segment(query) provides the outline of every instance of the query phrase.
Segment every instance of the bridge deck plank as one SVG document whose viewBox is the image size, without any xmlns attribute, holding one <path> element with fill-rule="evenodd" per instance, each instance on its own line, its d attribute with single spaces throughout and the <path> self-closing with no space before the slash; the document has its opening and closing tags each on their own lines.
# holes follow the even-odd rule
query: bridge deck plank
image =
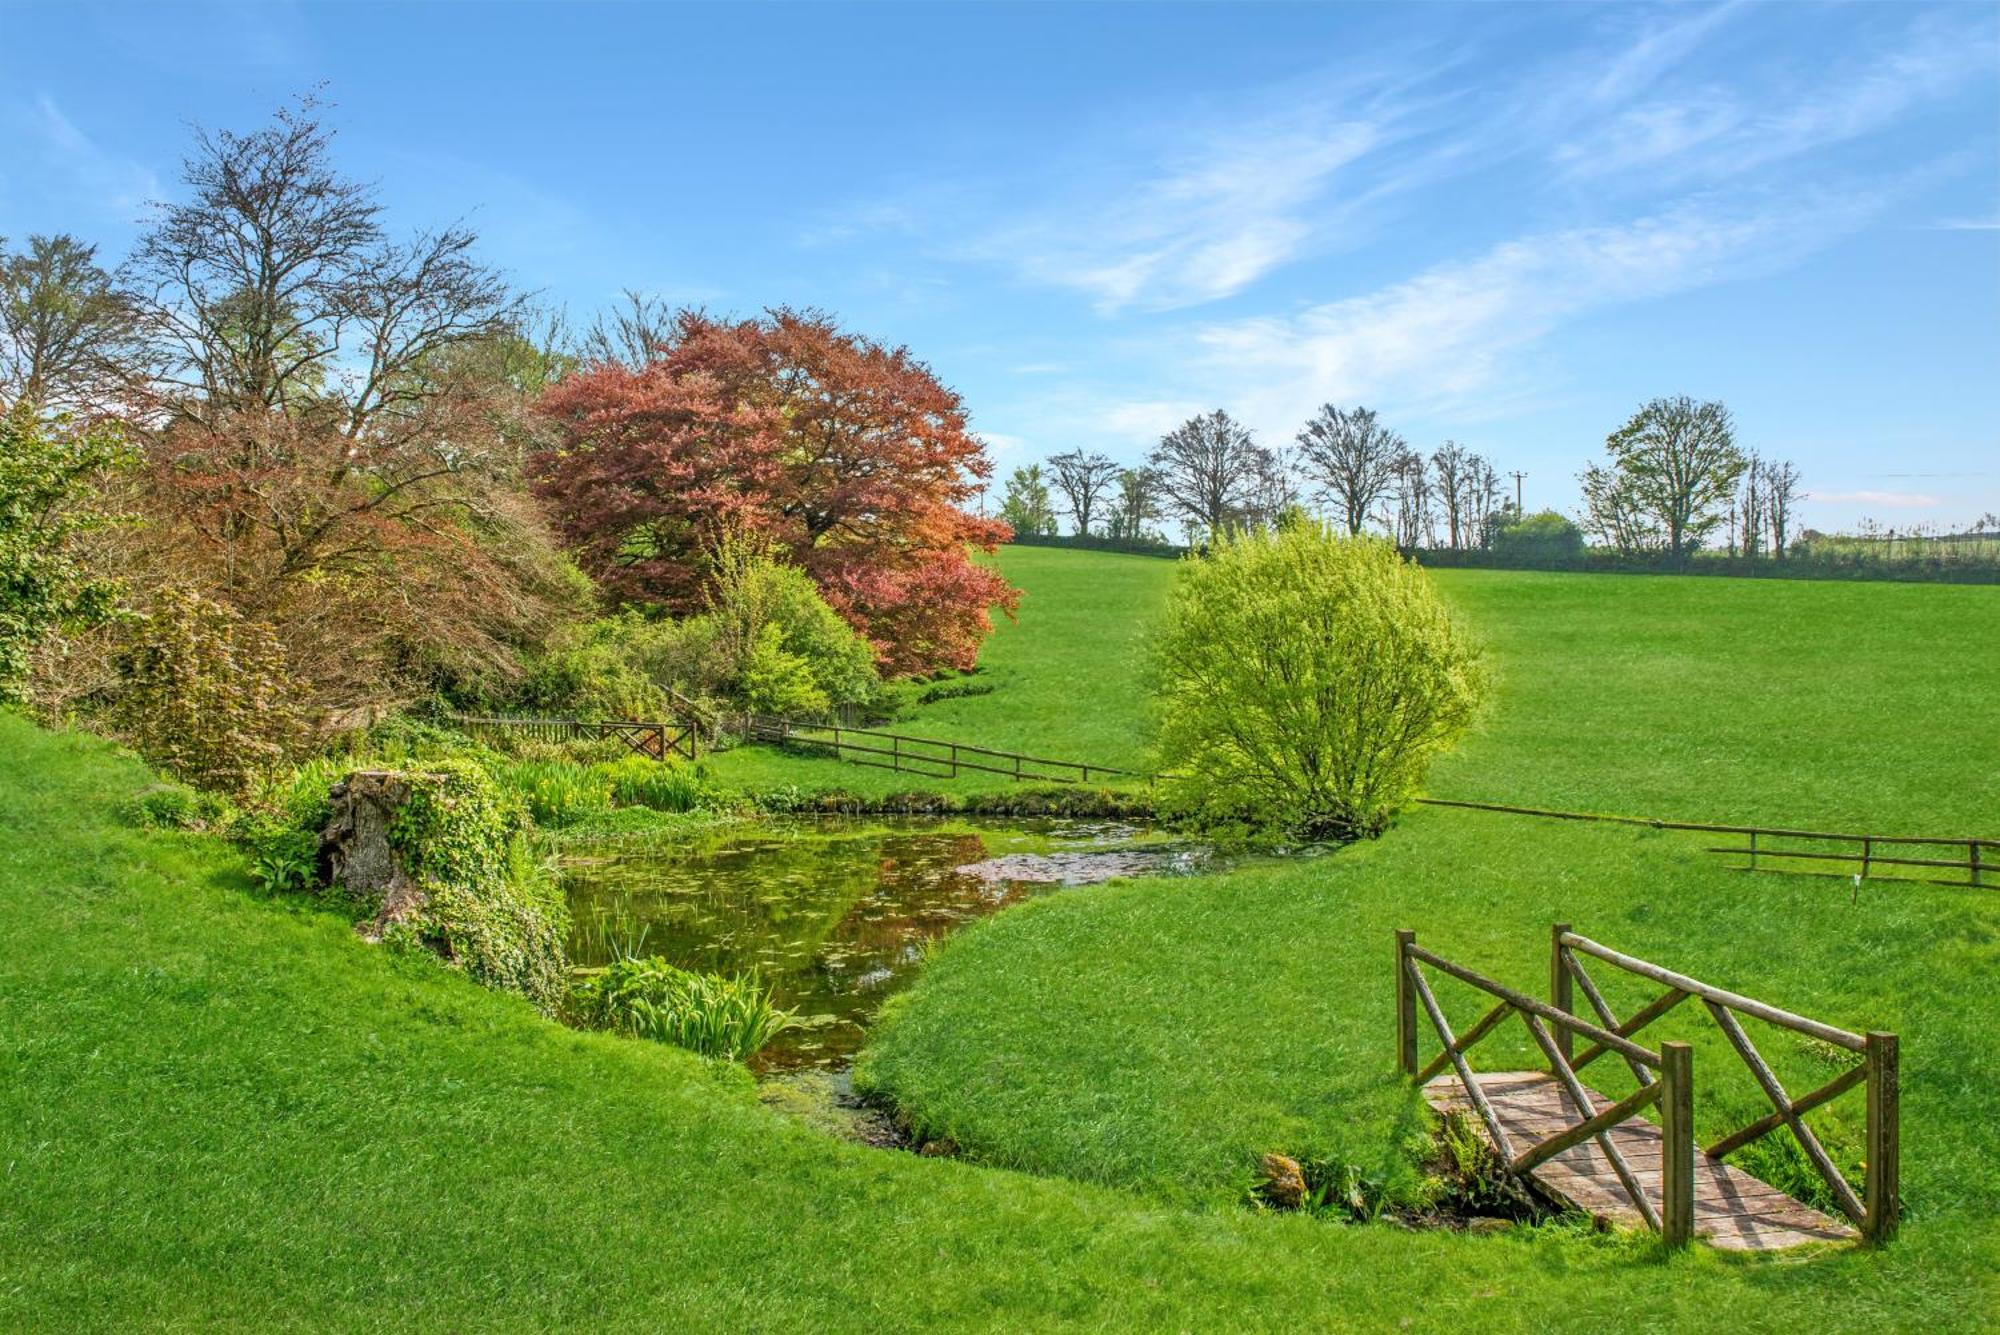
<svg viewBox="0 0 2000 1335">
<path fill-rule="evenodd" d="M 1855 1240 L 1856 1230 L 1739 1169 L 1696 1151 L 1695 1232 L 1716 1247 L 1729 1250 L 1772 1251 L 1813 1243 Z M 1587 1115 L 1577 1108 L 1554 1077 L 1540 1070 L 1475 1074 L 1496 1117 L 1518 1149 L 1524 1149 L 1611 1105 L 1614 1101 L 1588 1089 L 1593 1106 Z M 1545 1189 L 1605 1222 L 1643 1228 L 1644 1220 L 1625 1193 L 1607 1157 L 1593 1140 L 1546 1160 L 1529 1174 Z M 1657 1210 L 1660 1206 L 1662 1135 L 1656 1124 L 1637 1116 L 1608 1132 Z M 1465 1114 L 1476 1127 L 1480 1124 L 1456 1076 L 1447 1073 L 1425 1085 L 1426 1100 L 1440 1112 Z"/>
</svg>

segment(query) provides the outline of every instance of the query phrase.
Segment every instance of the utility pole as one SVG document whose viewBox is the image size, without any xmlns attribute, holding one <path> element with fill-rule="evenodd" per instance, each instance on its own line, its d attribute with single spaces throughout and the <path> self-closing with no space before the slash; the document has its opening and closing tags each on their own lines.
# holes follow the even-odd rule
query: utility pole
<svg viewBox="0 0 2000 1335">
<path fill-rule="evenodd" d="M 1522 516 L 1522 494 L 1521 485 L 1526 473 L 1516 469 L 1509 474 L 1516 481 L 1516 515 L 1517 519 Z"/>
</svg>

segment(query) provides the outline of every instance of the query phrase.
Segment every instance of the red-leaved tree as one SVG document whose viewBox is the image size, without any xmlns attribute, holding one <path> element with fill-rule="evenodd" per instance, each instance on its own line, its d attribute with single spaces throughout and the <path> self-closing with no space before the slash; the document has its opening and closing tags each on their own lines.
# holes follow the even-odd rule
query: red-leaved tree
<svg viewBox="0 0 2000 1335">
<path fill-rule="evenodd" d="M 642 365 L 605 360 L 562 381 L 544 396 L 540 410 L 556 427 L 557 439 L 530 462 L 536 489 L 580 560 L 614 596 L 688 611 L 699 604 L 706 554 L 723 531 L 760 533 L 811 574 L 830 603 L 873 642 L 884 671 L 902 675 L 973 664 L 996 604 L 1011 613 L 1020 596 L 998 574 L 969 560 L 969 545 L 990 550 L 1009 535 L 1005 525 L 976 517 L 963 509 L 991 470 L 982 446 L 968 431 L 960 397 L 907 352 L 841 330 L 823 314 L 779 309 L 759 320 L 725 321 L 686 312 Z"/>
</svg>

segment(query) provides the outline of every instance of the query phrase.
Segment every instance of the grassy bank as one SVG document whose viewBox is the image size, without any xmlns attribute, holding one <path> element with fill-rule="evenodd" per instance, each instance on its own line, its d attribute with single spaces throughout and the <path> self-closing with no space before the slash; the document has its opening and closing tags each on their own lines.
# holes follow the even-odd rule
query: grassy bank
<svg viewBox="0 0 2000 1335">
<path fill-rule="evenodd" d="M 1661 817 L 1893 833 L 1993 834 L 2000 825 L 2000 769 L 1977 740 L 2000 734 L 2000 588 L 1819 583 L 1637 576 L 1611 580 L 1561 573 L 1454 570 L 1434 572 L 1447 599 L 1486 644 L 1499 673 L 1495 698 L 1476 734 L 1433 773 L 1436 795 Z M 1137 650 L 1164 601 L 1174 562 L 1117 554 L 1007 546 L 996 559 L 1025 593 L 1018 621 L 996 630 L 973 682 L 991 692 L 921 706 L 892 730 L 1118 766 L 1146 764 L 1143 678 Z M 1000 776 L 966 776 L 953 783 L 749 747 L 716 760 L 717 773 L 746 787 L 788 783 L 886 794 L 921 787 L 975 792 L 1012 786 Z"/>
<path fill-rule="evenodd" d="M 97 743 L 0 721 L 0 898 L 10 929 L 0 968 L 0 1151 L 7 1166 L 7 1209 L 0 1213 L 0 1324 L 8 1328 L 267 1327 L 849 1329 L 1362 1325 L 1540 1330 L 1557 1321 L 1699 1326 L 1720 1302 L 1753 1304 L 1746 1328 L 1968 1325 L 1991 1299 L 1967 1236 L 1922 1231 L 1884 1258 L 1845 1256 L 1809 1266 L 1742 1265 L 1699 1253 L 1661 1264 L 1632 1244 L 1555 1232 L 1493 1237 L 1425 1235 L 1226 1210 L 1185 1210 L 1112 1189 L 837 1145 L 758 1107 L 743 1077 L 663 1047 L 567 1031 L 428 962 L 363 946 L 339 918 L 252 897 L 241 863 L 208 839 L 128 829 L 111 814 L 148 776 Z"/>
</svg>

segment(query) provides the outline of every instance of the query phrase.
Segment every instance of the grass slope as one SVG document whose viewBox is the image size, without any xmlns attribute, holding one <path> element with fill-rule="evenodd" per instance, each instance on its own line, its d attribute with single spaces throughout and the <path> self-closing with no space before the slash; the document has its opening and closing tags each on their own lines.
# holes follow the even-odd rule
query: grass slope
<svg viewBox="0 0 2000 1335">
<path fill-rule="evenodd" d="M 9 933 L 0 961 L 0 1329 L 168 1328 L 689 1329 L 1134 1328 L 1352 1326 L 1532 1331 L 1557 1322 L 1700 1326 L 1722 1299 L 1752 1301 L 1744 1327 L 1858 1329 L 1894 1320 L 1952 1325 L 1984 1299 L 1956 1253 L 1927 1244 L 1809 1267 L 1745 1266 L 1700 1253 L 1661 1263 L 1626 1244 L 1586 1238 L 1425 1236 L 1234 1211 L 1190 1212 L 1091 1186 L 839 1145 L 757 1107 L 743 1078 L 658 1047 L 569 1032 L 428 963 L 363 946 L 340 920 L 251 897 L 237 859 L 207 840 L 125 829 L 111 814 L 147 777 L 98 743 L 0 720 L 0 899 Z"/>
<path fill-rule="evenodd" d="M 2000 1089 L 1989 1079 L 1990 1020 L 2000 1009 L 2000 897 L 1875 883 L 1855 894 L 1827 879 L 1732 873 L 1683 837 L 1425 808 L 1381 841 L 1308 862 L 1272 862 L 1186 882 L 1142 882 L 1069 892 L 1005 913 L 954 938 L 876 1034 L 862 1071 L 923 1123 L 998 1164 L 1128 1186 L 1180 1201 L 1235 1198 L 1263 1151 L 1344 1159 L 1387 1179 L 1416 1109 L 1392 1071 L 1392 929 L 1414 927 L 1429 946 L 1537 993 L 1546 987 L 1548 923 L 1561 919 L 1611 944 L 1854 1029 L 1886 1027 L 1904 1035 L 1907 1232 L 1890 1270 L 1913 1251 L 1970 1302 L 1991 1303 L 2000 1191 Z M 1994 767 L 1956 731 L 1971 720 L 1989 737 L 2000 720 L 2000 667 L 1972 632 L 2000 607 L 2000 590 L 1451 572 L 1446 592 L 1492 648 L 1502 685 L 1483 731 L 1439 773 L 1438 791 L 1620 811 L 1811 820 L 1869 828 L 1992 828 Z M 1747 1073 L 1706 1020 L 1685 1007 L 1657 1032 L 1696 1042 L 1699 1131 L 1716 1136 L 1767 1111 Z M 1759 1039 L 1793 1091 L 1815 1088 L 1838 1069 L 1786 1034 Z M 1858 1171 L 1862 1107 L 1852 1098 L 1818 1118 L 1835 1149 Z M 1738 1160 L 1797 1190 L 1810 1184 L 1803 1161 L 1777 1141 Z M 1535 1066 L 1526 1034 L 1508 1030 L 1482 1049 L 1483 1062 Z M 1468 992 L 1442 994 L 1461 1031 L 1485 1006 Z M 1603 980 L 1627 1014 L 1651 993 Z M 1601 1089 L 1625 1090 L 1608 1063 L 1592 1070 Z"/>
<path fill-rule="evenodd" d="M 1430 788 L 1438 795 L 1659 817 L 1873 832 L 2000 835 L 2000 771 L 1985 740 L 2000 732 L 2000 587 L 1447 570 L 1433 572 L 1442 593 L 1488 646 L 1501 678 L 1480 730 L 1436 769 Z M 1118 766 L 1144 766 L 1146 733 L 1139 647 L 1163 605 L 1176 563 L 1158 558 L 1010 545 L 995 559 L 1025 594 L 1017 623 L 1003 622 L 986 647 L 978 680 L 993 692 L 925 706 L 893 730 Z M 713 762 L 729 781 L 756 786 L 789 783 L 883 794 L 927 786 L 966 791 L 1005 789 L 1007 779 L 965 776 L 955 784 L 749 747 Z"/>
</svg>

